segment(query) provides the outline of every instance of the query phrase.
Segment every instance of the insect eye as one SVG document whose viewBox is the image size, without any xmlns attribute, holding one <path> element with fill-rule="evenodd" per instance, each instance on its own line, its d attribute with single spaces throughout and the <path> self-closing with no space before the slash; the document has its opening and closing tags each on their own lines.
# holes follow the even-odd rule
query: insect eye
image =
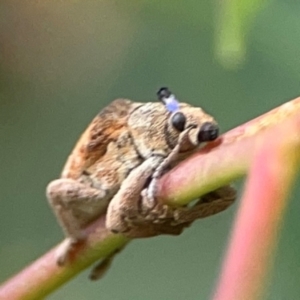
<svg viewBox="0 0 300 300">
<path fill-rule="evenodd" d="M 218 136 L 219 132 L 218 126 L 212 123 L 208 122 L 207 122 L 202 125 L 200 130 L 198 134 L 198 141 L 200 142 L 211 141 L 215 140 Z"/>
<path fill-rule="evenodd" d="M 179 131 L 183 131 L 185 127 L 186 119 L 185 115 L 181 112 L 178 112 L 176 113 L 172 116 L 171 123 L 175 129 L 177 129 Z"/>
</svg>

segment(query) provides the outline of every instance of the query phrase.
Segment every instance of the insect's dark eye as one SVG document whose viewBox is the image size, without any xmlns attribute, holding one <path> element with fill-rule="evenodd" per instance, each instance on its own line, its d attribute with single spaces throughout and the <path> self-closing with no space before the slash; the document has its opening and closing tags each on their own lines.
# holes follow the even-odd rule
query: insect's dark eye
<svg viewBox="0 0 300 300">
<path fill-rule="evenodd" d="M 198 134 L 198 141 L 201 142 L 211 141 L 215 140 L 218 136 L 219 132 L 219 129 L 217 125 L 213 123 L 207 122 L 202 125 L 200 130 Z"/>
<path fill-rule="evenodd" d="M 186 119 L 185 115 L 181 112 L 178 112 L 174 114 L 171 120 L 171 122 L 174 128 L 178 130 L 179 131 L 183 131 L 185 127 Z"/>
</svg>

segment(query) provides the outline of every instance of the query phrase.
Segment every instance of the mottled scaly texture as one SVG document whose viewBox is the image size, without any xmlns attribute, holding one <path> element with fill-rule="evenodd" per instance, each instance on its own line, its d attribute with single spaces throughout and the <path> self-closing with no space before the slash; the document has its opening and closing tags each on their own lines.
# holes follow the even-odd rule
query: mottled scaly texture
<svg viewBox="0 0 300 300">
<path fill-rule="evenodd" d="M 200 108 L 180 102 L 178 111 L 171 112 L 160 102 L 139 103 L 124 99 L 117 99 L 105 108 L 96 116 L 77 142 L 66 163 L 60 178 L 51 182 L 47 188 L 47 197 L 61 226 L 69 240 L 66 246 L 58 256 L 58 263 L 62 264 L 68 259 L 75 244 L 85 240 L 85 227 L 106 212 L 106 226 L 114 232 L 123 233 L 131 237 L 149 236 L 163 233 L 172 234 L 178 234 L 195 219 L 211 215 L 223 210 L 231 204 L 235 196 L 230 189 L 223 193 L 217 193 L 213 196 L 204 198 L 193 209 L 181 208 L 170 208 L 155 202 L 155 195 L 157 178 L 161 176 L 165 171 L 173 167 L 181 158 L 194 151 L 203 142 L 198 139 L 203 123 L 217 125 L 213 117 L 207 114 Z M 179 128 L 174 125 L 174 115 L 179 112 L 184 121 Z"/>
</svg>

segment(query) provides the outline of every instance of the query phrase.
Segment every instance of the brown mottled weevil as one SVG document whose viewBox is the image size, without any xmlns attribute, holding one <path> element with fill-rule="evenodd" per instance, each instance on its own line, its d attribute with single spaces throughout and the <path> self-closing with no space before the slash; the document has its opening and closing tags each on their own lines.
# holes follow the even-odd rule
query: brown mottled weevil
<svg viewBox="0 0 300 300">
<path fill-rule="evenodd" d="M 53 181 L 47 186 L 47 196 L 56 216 L 68 239 L 68 243 L 58 258 L 58 264 L 64 264 L 75 244 L 85 240 L 84 229 L 101 215 L 106 213 L 106 227 L 115 233 L 122 233 L 130 237 L 144 237 L 162 234 L 179 234 L 182 230 L 196 219 L 208 216 L 219 212 L 227 208 L 235 199 L 235 191 L 230 186 L 226 186 L 201 197 L 195 205 L 191 207 L 172 208 L 155 201 L 156 182 L 161 175 L 185 157 L 200 147 L 203 143 L 215 140 L 218 136 L 218 126 L 213 117 L 205 113 L 201 108 L 178 102 L 173 94 L 166 88 L 161 88 L 158 93 L 159 102 L 138 103 L 125 99 L 116 99 L 97 115 L 80 138 L 68 159 L 62 173 L 61 178 Z"/>
</svg>

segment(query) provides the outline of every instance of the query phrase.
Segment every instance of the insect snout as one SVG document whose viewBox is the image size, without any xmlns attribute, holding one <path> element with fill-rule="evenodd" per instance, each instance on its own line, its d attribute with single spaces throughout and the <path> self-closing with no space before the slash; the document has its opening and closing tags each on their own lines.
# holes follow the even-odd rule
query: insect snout
<svg viewBox="0 0 300 300">
<path fill-rule="evenodd" d="M 198 142 L 204 142 L 211 141 L 215 140 L 218 136 L 219 134 L 219 130 L 218 126 L 214 123 L 210 122 L 204 122 L 199 131 L 197 136 Z"/>
</svg>

